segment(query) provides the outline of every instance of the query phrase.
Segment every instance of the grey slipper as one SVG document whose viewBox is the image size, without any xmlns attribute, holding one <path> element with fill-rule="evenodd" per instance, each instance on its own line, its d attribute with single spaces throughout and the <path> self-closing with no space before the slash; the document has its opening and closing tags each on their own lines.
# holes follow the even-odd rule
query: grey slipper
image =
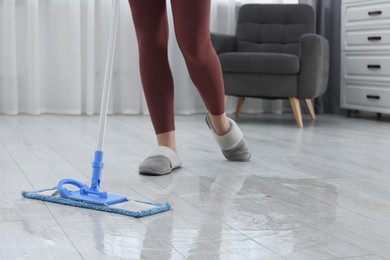
<svg viewBox="0 0 390 260">
<path fill-rule="evenodd" d="M 216 134 L 208 115 L 210 113 L 206 113 L 206 122 L 209 128 L 212 132 L 214 137 L 216 140 L 226 159 L 232 161 L 248 161 L 251 156 L 248 145 L 241 131 L 234 120 L 228 118 L 231 126 L 230 130 L 225 134 L 221 136 Z"/>
<path fill-rule="evenodd" d="M 181 167 L 182 164 L 177 154 L 171 149 L 167 147 L 163 146 L 157 146 L 153 152 L 140 164 L 139 169 L 139 174 L 150 175 L 164 175 L 170 173 L 174 169 Z"/>
</svg>

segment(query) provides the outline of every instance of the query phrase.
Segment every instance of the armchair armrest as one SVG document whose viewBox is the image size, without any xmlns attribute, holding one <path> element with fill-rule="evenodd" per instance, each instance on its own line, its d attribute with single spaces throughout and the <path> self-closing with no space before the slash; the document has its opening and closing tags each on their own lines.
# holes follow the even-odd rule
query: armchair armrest
<svg viewBox="0 0 390 260">
<path fill-rule="evenodd" d="M 324 94 L 327 88 L 329 69 L 329 45 L 327 39 L 317 34 L 303 34 L 300 39 L 299 55 L 300 55 L 301 66 L 298 89 L 298 98 L 305 99 L 314 98 Z"/>
<path fill-rule="evenodd" d="M 235 38 L 237 38 L 233 35 L 219 34 L 215 33 L 211 33 L 210 35 L 213 46 L 216 51 L 217 54 L 225 52 L 233 52 L 235 49 Z"/>
</svg>

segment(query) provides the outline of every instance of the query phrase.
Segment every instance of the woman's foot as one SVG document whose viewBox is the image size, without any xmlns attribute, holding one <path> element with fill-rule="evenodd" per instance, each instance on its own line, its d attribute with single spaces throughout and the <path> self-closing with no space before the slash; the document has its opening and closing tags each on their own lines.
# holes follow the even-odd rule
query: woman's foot
<svg viewBox="0 0 390 260">
<path fill-rule="evenodd" d="M 164 175 L 169 173 L 173 170 L 180 167 L 182 164 L 179 159 L 176 147 L 175 135 L 175 131 L 172 131 L 156 135 L 157 139 L 158 145 L 150 155 L 140 164 L 139 169 L 140 174 L 149 175 Z"/>
<path fill-rule="evenodd" d="M 139 173 L 145 175 L 164 175 L 170 173 L 175 169 L 181 167 L 181 163 L 179 158 L 176 152 L 169 148 L 165 146 L 157 146 L 151 154 L 140 164 L 139 169 Z"/>
<path fill-rule="evenodd" d="M 225 113 L 220 116 L 219 118 L 214 116 L 216 120 L 220 119 L 220 122 L 216 124 L 210 120 L 213 116 L 208 113 L 206 115 L 206 122 L 224 155 L 227 160 L 234 161 L 248 161 L 251 156 L 248 145 L 245 140 L 243 134 L 233 119 L 227 118 Z M 224 126 L 226 124 L 222 121 L 226 119 L 229 124 L 228 128 Z M 220 127 L 218 131 L 217 129 L 218 125 Z M 223 128 L 228 130 L 224 132 Z"/>
</svg>

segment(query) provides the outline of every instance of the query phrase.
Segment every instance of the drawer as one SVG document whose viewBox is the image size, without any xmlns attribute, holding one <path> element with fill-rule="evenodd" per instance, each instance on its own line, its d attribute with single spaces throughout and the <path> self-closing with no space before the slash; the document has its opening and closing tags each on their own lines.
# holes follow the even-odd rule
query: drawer
<svg viewBox="0 0 390 260">
<path fill-rule="evenodd" d="M 345 44 L 344 47 L 345 50 L 355 50 L 359 49 L 364 50 L 390 50 L 390 29 L 386 30 L 347 30 L 345 34 L 344 41 Z"/>
<path fill-rule="evenodd" d="M 354 4 L 350 4 L 343 6 L 343 17 L 344 23 L 348 28 L 348 26 L 361 25 L 359 26 L 369 25 L 390 24 L 390 1 L 366 1 L 358 3 Z"/>
<path fill-rule="evenodd" d="M 362 55 L 364 54 L 356 54 L 344 53 L 342 57 L 342 64 L 344 64 L 344 75 L 347 77 L 357 77 L 361 76 L 370 77 L 374 80 L 389 81 L 390 83 L 390 55 L 372 54 Z"/>
<path fill-rule="evenodd" d="M 363 85 L 350 83 L 346 83 L 344 87 L 345 95 L 343 94 L 346 107 L 368 107 L 375 108 L 390 109 L 390 83 L 388 88 L 384 88 L 373 86 L 368 85 L 370 84 Z"/>
</svg>

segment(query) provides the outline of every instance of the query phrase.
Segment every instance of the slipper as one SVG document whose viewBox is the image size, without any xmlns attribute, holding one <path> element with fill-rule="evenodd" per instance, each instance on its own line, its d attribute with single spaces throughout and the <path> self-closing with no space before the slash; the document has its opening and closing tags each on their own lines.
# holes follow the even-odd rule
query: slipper
<svg viewBox="0 0 390 260">
<path fill-rule="evenodd" d="M 145 175 L 164 175 L 169 173 L 173 170 L 177 168 L 181 167 L 182 164 L 177 154 L 171 149 L 167 147 L 163 146 L 157 146 L 153 152 L 140 164 L 139 169 L 139 173 Z"/>
<path fill-rule="evenodd" d="M 251 154 L 247 143 L 244 137 L 242 132 L 234 120 L 228 118 L 231 126 L 229 130 L 226 134 L 222 135 L 217 135 L 208 115 L 208 112 L 205 119 L 207 124 L 219 146 L 223 154 L 227 160 L 234 161 L 249 161 Z"/>
</svg>

